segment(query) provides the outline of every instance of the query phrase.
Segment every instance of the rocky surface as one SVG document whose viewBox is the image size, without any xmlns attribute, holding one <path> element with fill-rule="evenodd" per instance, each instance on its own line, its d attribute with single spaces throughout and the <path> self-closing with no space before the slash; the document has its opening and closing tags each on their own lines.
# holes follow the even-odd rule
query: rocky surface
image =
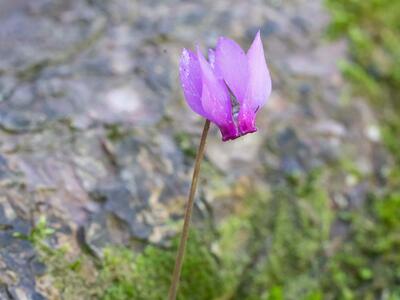
<svg viewBox="0 0 400 300">
<path fill-rule="evenodd" d="M 101 248 L 110 243 L 131 244 L 140 249 L 148 243 L 163 244 L 176 232 L 176 226 L 170 222 L 182 218 L 185 196 L 188 190 L 193 154 L 201 132 L 202 120 L 186 107 L 180 91 L 177 70 L 178 58 L 182 47 L 192 47 L 196 41 L 204 48 L 215 45 L 218 36 L 225 35 L 238 40 L 244 47 L 248 47 L 257 29 L 261 28 L 267 56 L 273 79 L 273 95 L 258 117 L 259 132 L 229 143 L 222 143 L 216 128 L 211 129 L 206 156 L 209 167 L 219 174 L 220 184 L 228 188 L 244 178 L 250 179 L 255 185 L 266 186 L 285 176 L 300 176 L 315 168 L 329 166 L 334 170 L 343 157 L 350 159 L 363 174 L 374 176 L 381 173 L 387 160 L 379 144 L 380 139 L 374 116 L 365 104 L 353 100 L 350 105 L 343 98 L 343 83 L 335 63 L 344 56 L 345 44 L 321 42 L 328 19 L 320 1 L 295 0 L 285 1 L 169 1 L 35 0 L 4 0 L 0 5 L 0 299 L 45 299 L 35 286 L 35 278 L 43 269 L 35 263 L 35 252 L 30 242 L 17 237 L 15 233 L 28 235 L 43 214 L 57 233 L 55 243 L 66 240 L 85 244 L 96 255 L 101 255 Z M 360 205 L 373 185 L 338 170 L 331 173 L 331 181 L 327 186 L 334 206 Z M 216 200 L 218 187 L 211 183 L 198 191 L 201 196 L 196 207 L 198 217 L 225 216 Z M 208 209 L 215 209 L 215 214 L 210 214 Z"/>
</svg>

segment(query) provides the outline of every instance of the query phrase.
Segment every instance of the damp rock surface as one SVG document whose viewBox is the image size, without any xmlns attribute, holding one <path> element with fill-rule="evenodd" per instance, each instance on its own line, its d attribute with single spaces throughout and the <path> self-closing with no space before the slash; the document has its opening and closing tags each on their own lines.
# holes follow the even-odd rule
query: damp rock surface
<svg viewBox="0 0 400 300">
<path fill-rule="evenodd" d="M 193 155 L 198 143 L 202 122 L 184 103 L 178 80 L 178 58 L 183 47 L 193 47 L 197 41 L 203 49 L 215 45 L 218 36 L 223 35 L 237 40 L 244 48 L 248 48 L 256 31 L 260 28 L 273 81 L 273 95 L 257 117 L 258 133 L 223 144 L 216 129 L 211 129 L 206 154 L 207 173 L 218 174 L 218 180 L 211 183 L 211 177 L 202 179 L 196 211 L 195 221 L 218 217 L 217 222 L 233 210 L 231 202 L 215 202 L 220 186 L 228 187 L 242 179 L 267 188 L 282 178 L 301 176 L 316 168 L 332 168 L 346 156 L 365 174 L 377 173 L 387 161 L 383 152 L 376 163 L 373 158 L 382 151 L 379 140 L 365 138 L 370 124 L 376 121 L 369 107 L 356 101 L 345 105 L 340 101 L 343 82 L 335 62 L 345 56 L 345 43 L 320 42 L 328 19 L 321 1 L 294 0 L 288 1 L 215 1 L 204 0 L 193 2 L 173 0 L 134 1 L 128 0 L 105 1 L 61 0 L 2 0 L 0 7 L 0 299 L 46 299 L 45 293 L 37 288 L 36 279 L 44 273 L 43 266 L 35 264 L 35 250 L 30 240 L 20 238 L 31 234 L 40 218 L 44 215 L 61 239 L 53 241 L 55 247 L 63 241 L 87 247 L 92 254 L 101 257 L 103 248 L 110 244 L 134 245 L 138 252 L 147 244 L 166 245 L 177 229 L 176 223 L 181 219 L 190 181 Z M 350 181 L 332 170 L 332 181 L 326 187 L 332 195 L 332 201 L 343 198 L 342 205 L 359 206 L 373 187 L 368 183 Z"/>
</svg>

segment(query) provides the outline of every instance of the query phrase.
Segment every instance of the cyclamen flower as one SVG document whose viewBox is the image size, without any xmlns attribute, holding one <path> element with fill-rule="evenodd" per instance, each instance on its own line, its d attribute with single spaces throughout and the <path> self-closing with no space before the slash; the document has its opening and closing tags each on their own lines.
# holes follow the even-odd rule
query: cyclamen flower
<svg viewBox="0 0 400 300">
<path fill-rule="evenodd" d="M 264 54 L 263 46 L 258 32 L 250 48 L 246 54 L 236 42 L 224 37 L 220 37 L 215 50 L 209 50 L 209 61 L 208 63 L 198 48 L 196 52 L 184 49 L 181 56 L 179 70 L 181 83 L 186 101 L 192 110 L 217 125 L 221 132 L 223 141 L 235 139 L 245 134 L 257 131 L 255 124 L 257 110 L 264 105 L 271 92 L 271 80 Z M 230 90 L 240 107 L 237 119 L 233 116 Z"/>
</svg>

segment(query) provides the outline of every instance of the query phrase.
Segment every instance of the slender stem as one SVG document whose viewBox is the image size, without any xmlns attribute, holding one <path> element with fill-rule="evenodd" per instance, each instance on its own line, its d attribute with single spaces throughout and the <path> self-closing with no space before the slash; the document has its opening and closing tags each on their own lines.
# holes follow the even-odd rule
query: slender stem
<svg viewBox="0 0 400 300">
<path fill-rule="evenodd" d="M 194 200 L 199 174 L 201 162 L 204 155 L 204 153 L 208 131 L 210 126 L 210 121 L 206 119 L 204 126 L 198 151 L 196 156 L 194 168 L 191 185 L 190 191 L 186 208 L 184 218 L 184 222 L 177 255 L 176 257 L 174 271 L 173 270 L 172 280 L 169 292 L 168 300 L 175 300 L 176 298 L 178 286 L 184 257 L 187 240 L 188 239 L 190 222 L 193 208 Z"/>
</svg>

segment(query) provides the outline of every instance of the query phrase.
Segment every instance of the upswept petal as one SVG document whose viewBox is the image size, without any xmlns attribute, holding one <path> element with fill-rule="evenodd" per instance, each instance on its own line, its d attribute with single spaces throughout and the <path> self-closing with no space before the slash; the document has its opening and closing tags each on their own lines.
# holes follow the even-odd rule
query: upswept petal
<svg viewBox="0 0 400 300">
<path fill-rule="evenodd" d="M 260 36 L 259 30 L 250 48 L 247 53 L 247 56 L 249 68 L 249 79 L 247 83 L 246 94 L 240 108 L 238 119 L 238 123 L 239 131 L 243 134 L 254 132 L 258 129 L 255 127 L 256 113 L 260 107 L 264 105 L 271 92 L 271 80 L 268 68 L 266 62 L 263 47 Z"/>
<path fill-rule="evenodd" d="M 179 63 L 179 71 L 181 84 L 184 94 L 186 101 L 192 110 L 204 117 L 206 117 L 206 114 L 204 110 L 201 102 L 202 86 L 201 71 L 197 56 L 194 52 L 183 48 Z"/>
<path fill-rule="evenodd" d="M 237 137 L 237 129 L 233 120 L 231 103 L 228 91 L 222 80 L 218 79 L 210 65 L 205 59 L 199 49 L 197 49 L 197 54 L 202 76 L 202 92 L 201 99 L 203 107 L 208 119 L 216 124 L 220 129 L 224 140 L 232 139 Z"/>
<path fill-rule="evenodd" d="M 247 56 L 249 68 L 249 80 L 247 84 L 246 96 L 245 97 L 246 104 L 256 110 L 265 104 L 271 92 L 271 79 L 270 75 L 265 58 L 262 42 L 260 36 L 260 32 L 259 30 L 250 48 L 247 53 Z"/>
<path fill-rule="evenodd" d="M 215 52 L 212 48 L 208 49 L 208 60 L 210 65 L 212 69 L 215 69 Z"/>
<path fill-rule="evenodd" d="M 248 68 L 248 64 L 246 55 L 239 45 L 232 40 L 224 37 L 220 37 L 218 41 L 215 53 L 215 63 L 216 67 L 221 73 L 226 83 L 237 99 L 241 103 L 245 96 L 248 77 L 249 72 Z"/>
<path fill-rule="evenodd" d="M 211 49 L 209 49 L 208 52 L 208 59 L 209 63 L 215 74 L 219 80 L 223 80 L 223 78 L 221 72 L 215 62 L 216 59 L 215 54 L 215 50 Z"/>
<path fill-rule="evenodd" d="M 181 82 L 186 100 L 192 110 L 216 124 L 221 131 L 223 141 L 233 139 L 251 132 L 257 131 L 255 124 L 257 110 L 265 104 L 271 92 L 271 80 L 264 53 L 259 31 L 246 55 L 238 44 L 232 40 L 223 37 L 219 39 L 216 50 L 209 49 L 209 64 L 197 47 L 197 53 L 184 49 L 180 58 L 179 69 Z M 228 88 L 233 93 L 240 105 L 240 109 L 237 119 L 237 125 L 235 124 L 232 113 L 232 105 Z"/>
</svg>

